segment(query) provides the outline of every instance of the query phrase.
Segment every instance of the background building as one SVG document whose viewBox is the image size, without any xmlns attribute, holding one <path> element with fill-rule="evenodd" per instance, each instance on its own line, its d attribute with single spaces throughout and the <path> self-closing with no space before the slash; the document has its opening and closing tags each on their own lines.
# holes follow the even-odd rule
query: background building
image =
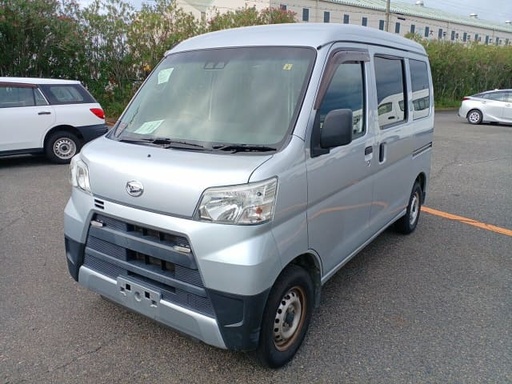
<svg viewBox="0 0 512 384">
<path fill-rule="evenodd" d="M 268 7 L 279 8 L 295 12 L 299 22 L 317 22 L 355 24 L 385 30 L 402 35 L 414 33 L 424 38 L 463 43 L 479 42 L 483 44 L 502 45 L 512 45 L 512 25 L 510 21 L 500 23 L 479 19 L 477 14 L 457 15 L 427 7 L 428 0 L 419 0 L 414 4 L 395 1 L 390 2 L 389 13 L 386 9 L 386 0 L 227 0 L 179 0 L 179 4 L 187 11 L 191 12 L 197 16 L 209 17 L 218 12 L 232 11 L 244 7 L 255 7 L 260 10 Z"/>
</svg>

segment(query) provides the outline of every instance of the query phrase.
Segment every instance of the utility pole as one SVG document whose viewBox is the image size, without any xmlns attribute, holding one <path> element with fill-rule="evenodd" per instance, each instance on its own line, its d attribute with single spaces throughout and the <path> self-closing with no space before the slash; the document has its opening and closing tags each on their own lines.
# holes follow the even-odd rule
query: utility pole
<svg viewBox="0 0 512 384">
<path fill-rule="evenodd" d="M 386 13 L 385 11 L 386 18 L 385 29 L 388 33 L 389 31 L 390 13 L 390 1 L 392 0 L 386 0 Z"/>
</svg>

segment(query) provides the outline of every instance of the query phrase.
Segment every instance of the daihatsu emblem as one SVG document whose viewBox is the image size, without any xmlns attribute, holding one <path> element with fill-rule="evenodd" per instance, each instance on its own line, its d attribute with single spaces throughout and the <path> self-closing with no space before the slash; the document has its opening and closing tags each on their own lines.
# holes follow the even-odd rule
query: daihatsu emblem
<svg viewBox="0 0 512 384">
<path fill-rule="evenodd" d="M 141 183 L 137 181 L 133 180 L 126 183 L 126 190 L 129 195 L 134 197 L 138 197 L 142 195 L 144 191 L 144 187 L 143 187 L 142 183 Z"/>
</svg>

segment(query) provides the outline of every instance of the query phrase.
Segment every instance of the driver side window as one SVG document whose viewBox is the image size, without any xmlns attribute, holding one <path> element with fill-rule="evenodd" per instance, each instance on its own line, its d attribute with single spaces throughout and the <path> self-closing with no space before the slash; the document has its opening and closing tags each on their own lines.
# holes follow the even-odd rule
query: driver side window
<svg viewBox="0 0 512 384">
<path fill-rule="evenodd" d="M 330 83 L 322 103 L 319 110 L 320 114 L 320 125 L 322 125 L 326 115 L 331 111 L 337 109 L 350 109 L 353 113 L 353 139 L 363 136 L 366 131 L 364 115 L 364 67 L 362 62 L 349 62 L 340 64 L 337 68 Z"/>
</svg>

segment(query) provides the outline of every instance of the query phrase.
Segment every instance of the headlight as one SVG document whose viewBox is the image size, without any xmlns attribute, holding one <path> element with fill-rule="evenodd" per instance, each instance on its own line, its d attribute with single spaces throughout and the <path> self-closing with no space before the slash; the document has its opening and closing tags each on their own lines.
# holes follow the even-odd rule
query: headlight
<svg viewBox="0 0 512 384">
<path fill-rule="evenodd" d="M 258 224 L 266 222 L 272 219 L 274 211 L 275 200 L 277 191 L 277 177 L 266 181 L 241 185 L 207 189 L 202 196 L 198 211 L 198 216 L 199 220 L 218 223 L 247 225 L 248 224 Z"/>
<path fill-rule="evenodd" d="M 71 185 L 80 189 L 87 193 L 91 194 L 90 183 L 89 178 L 89 174 L 87 166 L 83 161 L 81 161 L 79 156 L 74 156 L 71 161 L 69 166 L 70 174 L 70 181 Z"/>
</svg>

